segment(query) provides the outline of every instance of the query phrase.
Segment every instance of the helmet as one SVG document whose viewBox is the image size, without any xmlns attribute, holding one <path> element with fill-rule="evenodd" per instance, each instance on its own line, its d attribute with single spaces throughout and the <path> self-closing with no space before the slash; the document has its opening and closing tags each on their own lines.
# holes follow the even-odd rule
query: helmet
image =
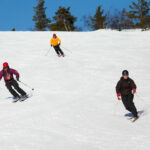
<svg viewBox="0 0 150 150">
<path fill-rule="evenodd" d="M 9 66 L 7 62 L 4 62 L 3 65 L 3 67 L 8 67 Z"/>
<path fill-rule="evenodd" d="M 123 76 L 128 76 L 129 74 L 130 73 L 126 70 L 125 69 L 122 73 Z"/>
<path fill-rule="evenodd" d="M 53 37 L 56 37 L 56 34 L 53 34 Z"/>
</svg>

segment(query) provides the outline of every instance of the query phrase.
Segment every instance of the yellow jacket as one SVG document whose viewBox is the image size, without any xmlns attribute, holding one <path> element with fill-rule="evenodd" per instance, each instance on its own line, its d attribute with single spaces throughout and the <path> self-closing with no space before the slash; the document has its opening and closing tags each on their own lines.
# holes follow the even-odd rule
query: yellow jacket
<svg viewBox="0 0 150 150">
<path fill-rule="evenodd" d="M 61 44 L 61 41 L 57 36 L 56 39 L 54 38 L 51 39 L 50 44 L 54 46 L 58 46 L 56 45 Z"/>
</svg>

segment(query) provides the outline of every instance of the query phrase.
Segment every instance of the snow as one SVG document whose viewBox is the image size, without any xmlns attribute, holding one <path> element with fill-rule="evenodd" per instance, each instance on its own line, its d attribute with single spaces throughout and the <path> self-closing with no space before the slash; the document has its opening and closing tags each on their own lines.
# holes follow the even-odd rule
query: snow
<svg viewBox="0 0 150 150">
<path fill-rule="evenodd" d="M 99 31 L 78 33 L 80 32 L 57 32 L 57 34 L 62 40 L 62 48 L 67 56 L 64 58 L 58 58 L 52 48 L 47 56 L 44 56 L 49 49 L 49 42 L 53 32 L 0 32 L 0 64 L 6 61 L 10 63 L 10 67 L 17 69 L 21 75 L 21 80 L 36 89 L 33 93 L 33 97 L 24 102 L 12 103 L 11 96 L 6 88 L 3 79 L 0 83 L 0 146 L 0 150 L 89 150 L 128 150 L 132 149 L 137 150 L 150 150 L 150 114 L 149 116 L 150 106 L 149 98 L 150 80 L 150 44 L 149 40 L 150 36 L 150 32 L 142 32 L 138 30 L 120 32 L 108 30 L 101 30 Z M 133 123 L 125 118 L 124 114 L 128 113 L 124 108 L 121 102 L 117 100 L 115 90 L 116 83 L 120 78 L 123 69 L 129 69 L 131 78 L 133 78 L 138 86 L 137 95 L 135 95 L 135 104 L 139 111 L 146 111 L 139 120 Z M 27 92 L 31 92 L 29 88 L 20 83 L 20 86 Z"/>
</svg>

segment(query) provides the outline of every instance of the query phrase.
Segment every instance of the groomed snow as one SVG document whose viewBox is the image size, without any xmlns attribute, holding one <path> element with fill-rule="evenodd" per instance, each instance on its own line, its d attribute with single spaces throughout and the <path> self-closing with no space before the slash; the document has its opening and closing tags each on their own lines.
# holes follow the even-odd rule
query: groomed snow
<svg viewBox="0 0 150 150">
<path fill-rule="evenodd" d="M 64 58 L 58 58 L 52 48 L 48 56 L 45 55 L 49 48 L 49 41 L 52 36 L 53 32 L 0 32 L 0 64 L 2 69 L 2 63 L 6 61 L 10 64 L 10 67 L 17 69 L 21 75 L 21 80 L 36 89 L 33 93 L 33 97 L 22 103 L 12 103 L 11 97 L 4 84 L 3 79 L 0 83 L 0 150 L 150 150 L 150 100 L 149 96 L 150 90 L 150 32 L 132 31 L 125 31 L 121 32 L 106 30 L 84 33 L 70 32 L 66 33 L 60 32 L 56 33 L 62 40 L 62 48 L 67 56 Z M 129 69 L 131 78 L 135 79 L 138 89 L 135 98 L 135 103 L 139 111 L 145 110 L 144 114 L 137 122 L 133 123 L 123 116 L 128 112 L 124 108 L 121 102 L 117 100 L 115 90 L 116 83 L 120 78 L 123 69 Z M 20 83 L 21 87 L 28 92 L 31 90 Z"/>
</svg>

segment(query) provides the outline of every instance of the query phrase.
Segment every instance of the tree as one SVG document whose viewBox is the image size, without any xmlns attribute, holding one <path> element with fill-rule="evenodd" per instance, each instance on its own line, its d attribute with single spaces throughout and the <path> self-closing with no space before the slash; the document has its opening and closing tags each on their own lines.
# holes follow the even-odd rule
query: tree
<svg viewBox="0 0 150 150">
<path fill-rule="evenodd" d="M 35 15 L 33 17 L 33 21 L 35 21 L 35 30 L 40 31 L 45 31 L 47 27 L 48 27 L 50 22 L 51 22 L 50 19 L 49 20 L 46 16 L 46 13 L 45 12 L 47 8 L 45 6 L 44 8 L 45 0 L 37 0 L 38 3 L 36 7 L 34 7 Z"/>
<path fill-rule="evenodd" d="M 123 8 L 120 14 L 121 15 L 120 18 L 121 16 L 120 21 L 120 28 L 121 30 L 126 29 L 130 29 L 134 28 L 134 24 L 130 18 L 128 17 L 128 13 L 125 8 Z"/>
<path fill-rule="evenodd" d="M 128 17 L 128 12 L 127 14 L 126 9 L 123 8 L 122 11 L 119 11 L 116 9 L 113 16 L 112 15 L 110 19 L 109 19 L 107 24 L 109 28 L 110 27 L 112 29 L 116 29 L 120 31 L 124 29 L 129 29 L 133 28 L 133 23 L 131 19 L 129 18 Z"/>
<path fill-rule="evenodd" d="M 96 10 L 96 12 L 94 16 L 89 18 L 91 18 L 91 28 L 94 30 L 102 29 L 106 27 L 105 26 L 106 15 L 104 15 L 104 10 L 102 10 L 102 6 L 98 6 Z"/>
<path fill-rule="evenodd" d="M 132 10 L 129 11 L 129 18 L 134 19 L 136 22 L 135 27 L 140 28 L 145 28 L 145 18 L 149 13 L 150 7 L 148 6 L 150 6 L 148 1 L 146 0 L 137 0 L 137 4 L 136 2 L 132 2 L 132 3 L 133 4 L 128 7 Z"/>
<path fill-rule="evenodd" d="M 146 28 L 150 29 L 150 15 L 146 16 L 145 19 L 144 17 L 145 21 Z"/>
<path fill-rule="evenodd" d="M 110 21 L 110 28 L 113 29 L 121 30 L 120 27 L 120 12 L 119 12 L 113 16 L 112 17 Z"/>
<path fill-rule="evenodd" d="M 90 16 L 83 16 L 84 25 L 85 25 L 88 31 L 90 31 L 91 27 L 91 21 Z"/>
<path fill-rule="evenodd" d="M 72 31 L 76 30 L 76 26 L 75 28 L 74 24 L 77 19 L 77 18 L 72 15 L 70 11 L 70 7 L 67 8 L 63 7 L 59 7 L 59 8 L 55 14 L 55 16 L 53 18 L 54 23 L 53 23 L 49 25 L 49 29 L 53 31 Z"/>
</svg>

